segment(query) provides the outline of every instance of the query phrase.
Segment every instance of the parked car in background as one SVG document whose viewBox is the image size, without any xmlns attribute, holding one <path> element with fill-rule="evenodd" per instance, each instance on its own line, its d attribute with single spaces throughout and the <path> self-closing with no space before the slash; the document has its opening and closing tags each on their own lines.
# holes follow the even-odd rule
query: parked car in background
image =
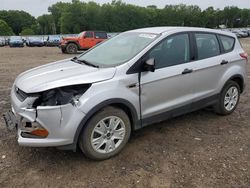
<svg viewBox="0 0 250 188">
<path fill-rule="evenodd" d="M 19 36 L 11 36 L 9 40 L 9 46 L 12 47 L 24 47 L 24 43 L 22 38 Z"/>
<path fill-rule="evenodd" d="M 239 31 L 240 36 L 243 38 L 249 37 L 248 36 L 248 32 L 243 31 Z"/>
<path fill-rule="evenodd" d="M 102 31 L 85 31 L 81 33 L 76 37 L 66 37 L 62 39 L 60 46 L 62 53 L 66 53 L 73 54 L 77 53 L 77 51 L 82 50 L 86 50 L 91 48 L 97 44 L 108 38 L 107 33 Z"/>
<path fill-rule="evenodd" d="M 243 38 L 248 37 L 248 33 L 244 32 L 239 29 L 234 29 L 233 28 L 232 33 L 237 34 L 235 35 L 239 38 Z"/>
<path fill-rule="evenodd" d="M 103 160 L 111 157 L 117 154 L 123 149 L 130 137 L 131 132 L 155 123 L 206 107 L 211 107 L 217 114 L 228 115 L 234 112 L 239 102 L 241 94 L 244 90 L 247 77 L 246 69 L 248 58 L 236 36 L 232 33 L 202 28 L 176 27 L 155 27 L 128 31 L 114 37 L 82 54 L 72 59 L 67 59 L 41 66 L 25 72 L 18 76 L 13 85 L 11 92 L 11 111 L 3 115 L 8 129 L 16 127 L 18 134 L 18 143 L 23 146 L 44 147 L 56 147 L 75 150 L 79 147 L 85 155 L 92 159 Z"/>
<path fill-rule="evenodd" d="M 61 37 L 59 36 L 48 36 L 46 42 L 46 46 L 52 47 L 55 46 L 59 46 L 61 41 Z"/>
<path fill-rule="evenodd" d="M 23 43 L 26 44 L 27 37 L 21 36 Z"/>
<path fill-rule="evenodd" d="M 44 44 L 43 37 L 28 37 L 26 41 L 26 45 L 30 47 L 40 47 L 44 46 Z"/>
<path fill-rule="evenodd" d="M 250 35 L 250 31 L 246 29 L 242 29 L 241 32 L 242 32 L 246 35 L 244 36 L 242 37 L 249 37 Z"/>
<path fill-rule="evenodd" d="M 10 38 L 8 35 L 6 38 L 5 36 L 5 45 L 7 45 L 8 47 Z"/>
<path fill-rule="evenodd" d="M 6 45 L 5 38 L 1 38 L 0 36 L 0 47 L 2 47 Z"/>
</svg>

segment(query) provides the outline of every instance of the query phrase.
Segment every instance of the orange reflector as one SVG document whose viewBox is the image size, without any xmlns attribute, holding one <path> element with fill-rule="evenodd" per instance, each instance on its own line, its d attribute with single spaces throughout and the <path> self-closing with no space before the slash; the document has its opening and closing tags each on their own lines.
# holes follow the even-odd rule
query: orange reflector
<svg viewBox="0 0 250 188">
<path fill-rule="evenodd" d="M 43 137 L 47 137 L 49 133 L 46 129 L 37 129 L 35 130 L 30 132 L 30 134 Z"/>
</svg>

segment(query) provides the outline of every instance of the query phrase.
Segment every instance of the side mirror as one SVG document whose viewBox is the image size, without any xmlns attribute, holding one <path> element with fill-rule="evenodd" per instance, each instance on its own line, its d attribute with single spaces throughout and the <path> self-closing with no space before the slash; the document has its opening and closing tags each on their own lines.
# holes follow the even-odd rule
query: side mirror
<svg viewBox="0 0 250 188">
<path fill-rule="evenodd" d="M 146 71 L 155 72 L 155 59 L 153 58 L 151 58 L 147 60 L 144 65 L 144 68 Z"/>
</svg>

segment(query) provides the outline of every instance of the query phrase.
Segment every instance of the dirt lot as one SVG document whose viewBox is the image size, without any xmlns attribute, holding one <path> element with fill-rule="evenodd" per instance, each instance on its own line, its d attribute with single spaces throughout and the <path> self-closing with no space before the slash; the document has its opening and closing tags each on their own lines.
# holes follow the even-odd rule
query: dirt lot
<svg viewBox="0 0 250 188">
<path fill-rule="evenodd" d="M 109 160 L 98 162 L 91 161 L 85 158 L 80 152 L 60 151 L 54 148 L 25 148 L 17 145 L 15 134 L 6 130 L 2 118 L 0 121 L 0 187 L 118 187 L 250 187 L 250 84 L 241 99 L 240 104 L 236 112 L 229 116 L 224 117 L 218 116 L 209 111 L 204 110 L 189 114 L 181 117 L 148 127 L 133 134 L 125 149 L 117 156 Z M 60 54 L 59 48 L 34 48 L 12 49 L 5 47 L 0 49 L 0 114 L 8 110 L 10 105 L 9 98 L 10 88 L 16 76 L 25 70 L 53 61 L 63 59 L 70 56 Z M 250 55 L 250 40 L 244 39 L 243 45 Z M 250 75 L 248 77 L 248 84 L 250 81 Z M 250 74 L 250 66 L 247 72 Z"/>
</svg>

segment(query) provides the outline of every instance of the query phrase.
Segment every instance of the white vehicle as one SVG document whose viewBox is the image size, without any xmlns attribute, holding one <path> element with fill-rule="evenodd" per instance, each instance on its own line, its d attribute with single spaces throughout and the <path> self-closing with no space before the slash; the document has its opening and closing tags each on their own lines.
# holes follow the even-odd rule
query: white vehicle
<svg viewBox="0 0 250 188">
<path fill-rule="evenodd" d="M 18 143 L 23 146 L 44 147 L 57 147 L 64 149 L 74 150 L 79 146 L 85 155 L 96 160 L 101 160 L 109 158 L 120 152 L 129 139 L 131 132 L 157 122 L 206 107 L 213 107 L 216 113 L 223 115 L 227 115 L 233 112 L 236 108 L 245 85 L 246 75 L 247 55 L 243 50 L 235 34 L 221 31 L 201 28 L 175 27 L 157 27 L 129 31 L 118 35 L 72 59 L 68 59 L 45 65 L 27 71 L 18 76 L 13 85 L 11 92 L 11 99 L 12 109 L 4 117 L 8 128 L 16 127 L 18 134 Z"/>
</svg>

